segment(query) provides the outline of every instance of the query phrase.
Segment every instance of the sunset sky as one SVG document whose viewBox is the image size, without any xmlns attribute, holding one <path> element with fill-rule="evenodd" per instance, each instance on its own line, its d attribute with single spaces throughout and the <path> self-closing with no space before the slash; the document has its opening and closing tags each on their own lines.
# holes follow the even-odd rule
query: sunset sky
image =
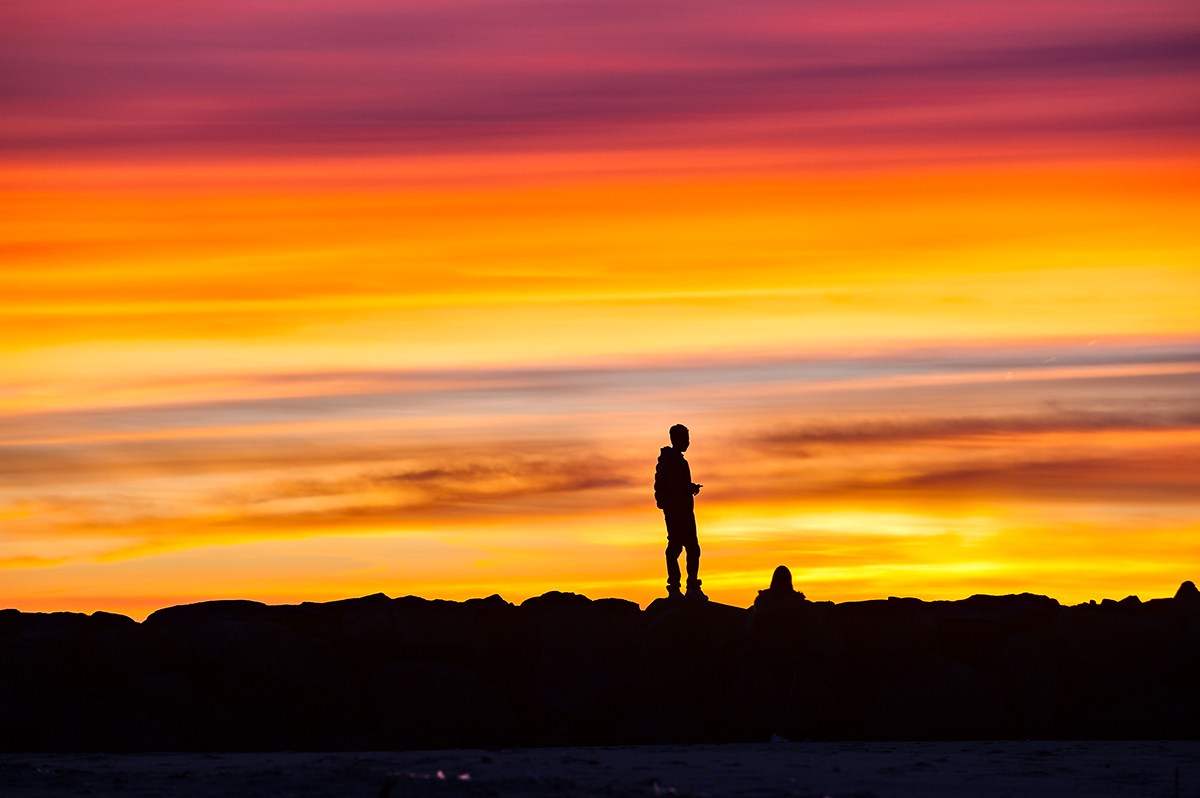
<svg viewBox="0 0 1200 798">
<path fill-rule="evenodd" d="M 295 603 L 380 593 L 459 599 L 498 593 L 513 602 L 554 589 L 647 602 L 665 593 L 664 527 L 651 493 L 655 460 L 672 423 L 690 426 L 705 591 L 715 600 L 746 607 L 781 563 L 814 601 L 1035 591 L 1066 601 L 1170 595 L 1200 567 L 1200 3 L 1150 0 L 836 0 L 716 2 L 705 0 L 196 0 L 9 0 L 0 18 L 0 606 L 31 610 L 118 611 L 140 618 L 158 607 L 219 597 Z"/>
</svg>

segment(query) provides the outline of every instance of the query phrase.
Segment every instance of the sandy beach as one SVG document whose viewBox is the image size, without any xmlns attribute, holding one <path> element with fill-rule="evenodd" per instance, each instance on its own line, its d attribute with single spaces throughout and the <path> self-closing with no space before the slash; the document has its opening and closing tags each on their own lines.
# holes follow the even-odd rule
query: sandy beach
<svg viewBox="0 0 1200 798">
<path fill-rule="evenodd" d="M 934 796 L 989 798 L 1049 796 L 1200 798 L 1200 741 L 988 741 L 974 742 L 862 743 L 855 742 L 672 746 L 605 747 L 345 753 L 73 754 L 0 754 L 0 794 L 18 796 L 110 795 L 133 796 L 366 796 L 384 798 L 443 794 L 449 796 L 712 796 L 784 795 L 805 798 L 911 798 Z"/>
</svg>

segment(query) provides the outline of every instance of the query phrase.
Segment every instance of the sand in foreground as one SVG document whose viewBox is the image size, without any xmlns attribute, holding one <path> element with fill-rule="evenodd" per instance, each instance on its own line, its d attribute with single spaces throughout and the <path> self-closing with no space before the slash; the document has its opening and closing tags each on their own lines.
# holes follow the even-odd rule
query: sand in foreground
<svg viewBox="0 0 1200 798">
<path fill-rule="evenodd" d="M 840 798 L 954 796 L 987 798 L 1049 796 L 1200 798 L 1200 741 L 1030 741 L 1026 742 L 816 743 L 524 749 L 357 753 L 177 754 L 0 754 L 0 796 L 118 795 L 125 796 L 316 796 L 400 798 L 407 796 L 657 796 L 708 796 L 769 795 Z"/>
</svg>

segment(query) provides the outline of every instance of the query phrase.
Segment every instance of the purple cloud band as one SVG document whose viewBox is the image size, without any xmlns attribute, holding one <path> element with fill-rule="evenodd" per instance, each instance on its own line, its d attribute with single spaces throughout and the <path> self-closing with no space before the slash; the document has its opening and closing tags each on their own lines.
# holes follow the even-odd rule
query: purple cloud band
<svg viewBox="0 0 1200 798">
<path fill-rule="evenodd" d="M 517 140 L 580 141 L 651 135 L 723 136 L 744 143 L 877 141 L 896 137 L 918 144 L 1069 138 L 1084 132 L 1193 140 L 1200 127 L 1195 85 L 1200 66 L 1200 15 L 1171 3 L 1116 2 L 1085 16 L 1074 3 L 811 3 L 684 4 L 669 2 L 376 4 L 367 2 L 256 5 L 251 9 L 210 3 L 205 13 L 182 11 L 168 3 L 105 13 L 76 0 L 21 7 L 0 35 L 0 112 L 9 122 L 0 134 L 0 151 L 130 147 L 364 147 L 387 150 L 421 146 L 474 149 Z"/>
</svg>

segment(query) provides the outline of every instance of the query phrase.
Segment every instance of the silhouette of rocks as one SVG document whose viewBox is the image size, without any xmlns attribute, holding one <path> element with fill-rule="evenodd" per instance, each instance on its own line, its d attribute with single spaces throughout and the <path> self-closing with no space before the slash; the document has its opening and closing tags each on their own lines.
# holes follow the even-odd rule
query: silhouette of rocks
<svg viewBox="0 0 1200 798">
<path fill-rule="evenodd" d="M 6 750 L 119 751 L 180 750 L 316 750 L 761 741 L 771 739 L 963 739 L 1026 738 L 1195 739 L 1200 736 L 1200 593 L 1186 581 L 1173 598 L 1129 598 L 1065 607 L 1042 595 L 978 596 L 952 602 L 893 599 L 844 603 L 812 602 L 787 589 L 767 590 L 751 610 L 711 602 L 660 598 L 643 611 L 632 602 L 553 592 L 514 605 L 497 596 L 460 602 L 377 595 L 319 604 L 272 606 L 250 601 L 218 601 L 161 609 L 141 624 L 120 615 L 0 611 L 0 745 Z"/>
<path fill-rule="evenodd" d="M 876 739 L 900 740 L 929 739 L 996 739 L 1004 736 L 1003 710 L 1004 698 L 1002 680 L 998 675 L 949 658 L 939 653 L 926 652 L 917 657 L 903 677 L 882 689 L 863 725 L 867 736 Z"/>
<path fill-rule="evenodd" d="M 372 675 L 371 703 L 374 708 L 382 743 L 389 748 L 421 748 L 485 747 L 512 737 L 512 711 L 498 690 L 484 681 L 475 671 L 456 663 L 391 661 L 378 667 Z"/>
</svg>

